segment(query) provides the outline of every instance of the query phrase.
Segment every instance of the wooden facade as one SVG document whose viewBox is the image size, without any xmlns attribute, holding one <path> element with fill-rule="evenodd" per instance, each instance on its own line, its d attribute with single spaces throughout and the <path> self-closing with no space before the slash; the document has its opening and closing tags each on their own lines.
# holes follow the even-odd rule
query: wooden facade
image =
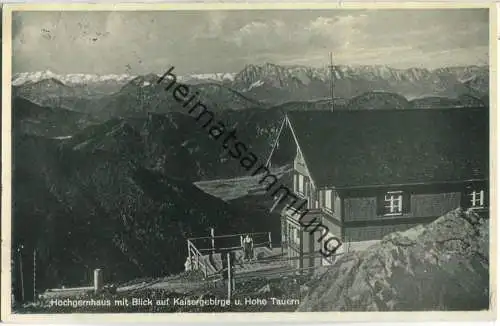
<svg viewBox="0 0 500 326">
<path fill-rule="evenodd" d="M 294 183 L 294 191 L 298 196 L 302 196 L 312 203 L 307 205 L 307 216 L 302 222 L 307 225 L 312 219 L 316 219 L 316 223 L 304 229 L 298 221 L 298 217 L 286 210 L 282 215 L 282 228 L 283 236 L 290 245 L 287 250 L 289 256 L 297 268 L 328 264 L 320 256 L 322 232 L 326 227 L 330 235 L 340 238 L 344 245 L 336 252 L 341 253 L 364 248 L 374 240 L 380 240 L 385 236 L 394 232 L 404 231 L 420 224 L 427 224 L 450 211 L 459 207 L 468 208 L 472 206 L 471 192 L 483 193 L 483 203 L 476 208 L 481 209 L 488 207 L 488 187 L 486 181 L 474 182 L 474 186 L 470 187 L 465 186 L 468 182 L 449 185 L 437 185 L 399 186 L 397 192 L 409 199 L 402 200 L 402 208 L 400 213 L 385 214 L 379 205 L 384 205 L 385 194 L 394 192 L 394 187 L 383 187 L 375 189 L 352 189 L 332 190 L 333 198 L 333 210 L 325 207 L 325 200 L 317 200 L 321 191 L 309 186 L 305 194 L 298 191 L 298 183 Z M 314 233 L 309 232 L 320 222 L 325 228 L 318 228 Z M 296 175 L 293 179 L 298 179 L 299 172 L 295 171 Z"/>
<path fill-rule="evenodd" d="M 342 245 L 335 253 L 340 253 L 362 249 L 389 234 L 398 231 L 403 231 L 420 224 L 427 224 L 457 207 L 484 209 L 488 208 L 488 178 L 478 178 L 473 172 L 469 179 L 433 182 L 429 181 L 420 182 L 410 181 L 406 183 L 395 184 L 388 180 L 386 184 L 376 185 L 359 185 L 325 186 L 314 179 L 298 138 L 290 119 L 286 119 L 286 127 L 290 129 L 296 148 L 296 153 L 294 161 L 293 192 L 298 198 L 307 200 L 307 204 L 302 207 L 309 212 L 299 221 L 301 215 L 284 208 L 282 215 L 282 242 L 285 247 L 291 264 L 297 268 L 313 267 L 332 263 L 322 258 L 321 252 L 327 238 L 336 237 L 342 241 Z M 342 164 L 332 164 L 331 169 L 342 169 Z"/>
</svg>

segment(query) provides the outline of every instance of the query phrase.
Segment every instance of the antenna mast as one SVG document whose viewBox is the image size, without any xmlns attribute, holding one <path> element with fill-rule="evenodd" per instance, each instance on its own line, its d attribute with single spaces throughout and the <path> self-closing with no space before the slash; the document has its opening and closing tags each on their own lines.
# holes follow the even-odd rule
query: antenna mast
<svg viewBox="0 0 500 326">
<path fill-rule="evenodd" d="M 330 72 L 330 81 L 331 99 L 331 107 L 332 113 L 334 110 L 334 72 L 333 59 L 333 55 L 331 51 L 330 54 L 330 66 L 329 64 Z"/>
</svg>

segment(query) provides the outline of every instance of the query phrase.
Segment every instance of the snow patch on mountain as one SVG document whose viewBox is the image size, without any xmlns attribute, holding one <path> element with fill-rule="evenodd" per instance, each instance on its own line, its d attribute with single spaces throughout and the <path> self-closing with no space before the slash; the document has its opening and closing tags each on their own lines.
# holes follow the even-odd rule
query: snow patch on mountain
<svg viewBox="0 0 500 326">
<path fill-rule="evenodd" d="M 256 87 L 258 87 L 264 85 L 264 82 L 261 80 L 259 80 L 253 83 L 246 89 L 243 91 L 248 91 Z"/>
<path fill-rule="evenodd" d="M 21 85 L 27 82 L 38 82 L 42 80 L 47 79 L 53 78 L 58 80 L 64 83 L 69 85 L 104 82 L 110 81 L 119 82 L 126 82 L 136 77 L 131 75 L 123 74 L 95 75 L 97 74 L 85 74 L 81 73 L 67 74 L 63 75 L 54 73 L 49 70 L 44 71 L 32 72 L 25 72 L 14 74 L 12 80 L 12 85 L 16 86 Z"/>
<path fill-rule="evenodd" d="M 237 73 L 208 73 L 204 74 L 196 74 L 181 76 L 179 78 L 180 81 L 187 81 L 195 79 L 196 80 L 206 80 L 225 81 L 223 80 L 234 81 L 236 74 Z"/>
<path fill-rule="evenodd" d="M 68 74 L 56 74 L 49 70 L 44 71 L 30 72 L 15 73 L 12 78 L 12 85 L 17 86 L 29 82 L 38 82 L 42 80 L 54 78 L 68 85 L 88 84 L 110 82 L 122 83 L 124 84 L 138 77 L 137 75 L 123 74 L 113 74 L 103 75 L 78 73 Z M 237 73 L 210 73 L 208 74 L 197 74 L 181 76 L 177 76 L 179 81 L 199 80 L 209 80 L 222 81 L 226 80 L 233 81 Z M 162 74 L 155 74 L 160 78 Z"/>
</svg>

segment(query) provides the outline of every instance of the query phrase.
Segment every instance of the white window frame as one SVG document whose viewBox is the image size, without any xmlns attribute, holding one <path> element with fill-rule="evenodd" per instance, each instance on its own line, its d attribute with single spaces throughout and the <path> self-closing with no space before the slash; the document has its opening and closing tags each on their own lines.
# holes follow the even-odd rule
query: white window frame
<svg viewBox="0 0 500 326">
<path fill-rule="evenodd" d="M 384 209 L 385 213 L 384 216 L 395 216 L 402 215 L 403 213 L 403 192 L 401 191 L 390 191 L 385 194 L 384 201 Z"/>
<path fill-rule="evenodd" d="M 485 191 L 483 190 L 478 191 L 474 190 L 468 195 L 471 197 L 471 208 L 484 208 L 485 196 Z"/>
<path fill-rule="evenodd" d="M 298 174 L 298 178 L 297 183 L 298 183 L 297 192 L 300 194 L 304 195 L 305 193 L 305 176 L 301 175 L 303 174 Z"/>
<path fill-rule="evenodd" d="M 320 208 L 328 212 L 333 213 L 334 211 L 334 202 L 336 198 L 332 195 L 334 195 L 334 191 L 331 189 L 322 189 L 324 190 L 319 190 L 319 194 L 318 194 L 321 199 L 319 203 L 319 208 Z"/>
<path fill-rule="evenodd" d="M 298 174 L 294 173 L 293 178 L 293 188 L 294 192 L 297 192 L 298 190 Z"/>
<path fill-rule="evenodd" d="M 300 231 L 296 226 L 295 228 L 295 243 L 298 245 L 300 245 Z"/>
<path fill-rule="evenodd" d="M 325 190 L 324 193 L 325 197 L 324 208 L 325 208 L 329 211 L 333 212 L 333 202 L 332 195 L 332 191 L 331 189 L 329 190 Z"/>
</svg>

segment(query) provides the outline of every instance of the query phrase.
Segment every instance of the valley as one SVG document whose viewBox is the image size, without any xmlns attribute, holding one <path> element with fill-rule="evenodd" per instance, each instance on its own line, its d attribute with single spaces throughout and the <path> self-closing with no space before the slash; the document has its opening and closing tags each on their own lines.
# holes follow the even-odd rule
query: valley
<svg viewBox="0 0 500 326">
<path fill-rule="evenodd" d="M 13 250 L 19 253 L 14 259 L 13 284 L 14 296 L 20 299 L 19 260 L 27 271 L 33 269 L 33 250 L 37 255 L 37 291 L 64 286 L 77 286 L 91 282 L 91 270 L 106 265 L 106 279 L 119 284 L 140 277 L 159 278 L 182 273 L 186 258 L 186 237 L 207 235 L 212 226 L 220 234 L 250 232 L 272 232 L 275 244 L 281 241 L 279 212 L 269 212 L 274 203 L 254 177 L 249 177 L 237 161 L 195 124 L 184 108 L 156 83 L 157 73 L 140 76 L 116 75 L 103 77 L 74 74 L 70 76 L 37 73 L 14 76 L 12 111 L 13 115 Z M 238 132 L 239 136 L 263 161 L 270 155 L 286 111 L 330 111 L 328 72 L 324 69 L 266 64 L 261 66 L 249 65 L 237 73 L 183 76 L 182 80 L 200 94 L 200 99 L 216 113 L 219 120 Z M 358 67 L 338 66 L 335 71 L 335 110 L 414 110 L 447 107 L 488 107 L 487 67 L 462 67 L 433 70 L 421 69 L 398 70 L 385 67 Z M 289 184 L 295 149 L 282 144 L 276 167 L 278 175 Z M 30 280 L 23 285 L 30 294 L 34 285 Z"/>
</svg>

